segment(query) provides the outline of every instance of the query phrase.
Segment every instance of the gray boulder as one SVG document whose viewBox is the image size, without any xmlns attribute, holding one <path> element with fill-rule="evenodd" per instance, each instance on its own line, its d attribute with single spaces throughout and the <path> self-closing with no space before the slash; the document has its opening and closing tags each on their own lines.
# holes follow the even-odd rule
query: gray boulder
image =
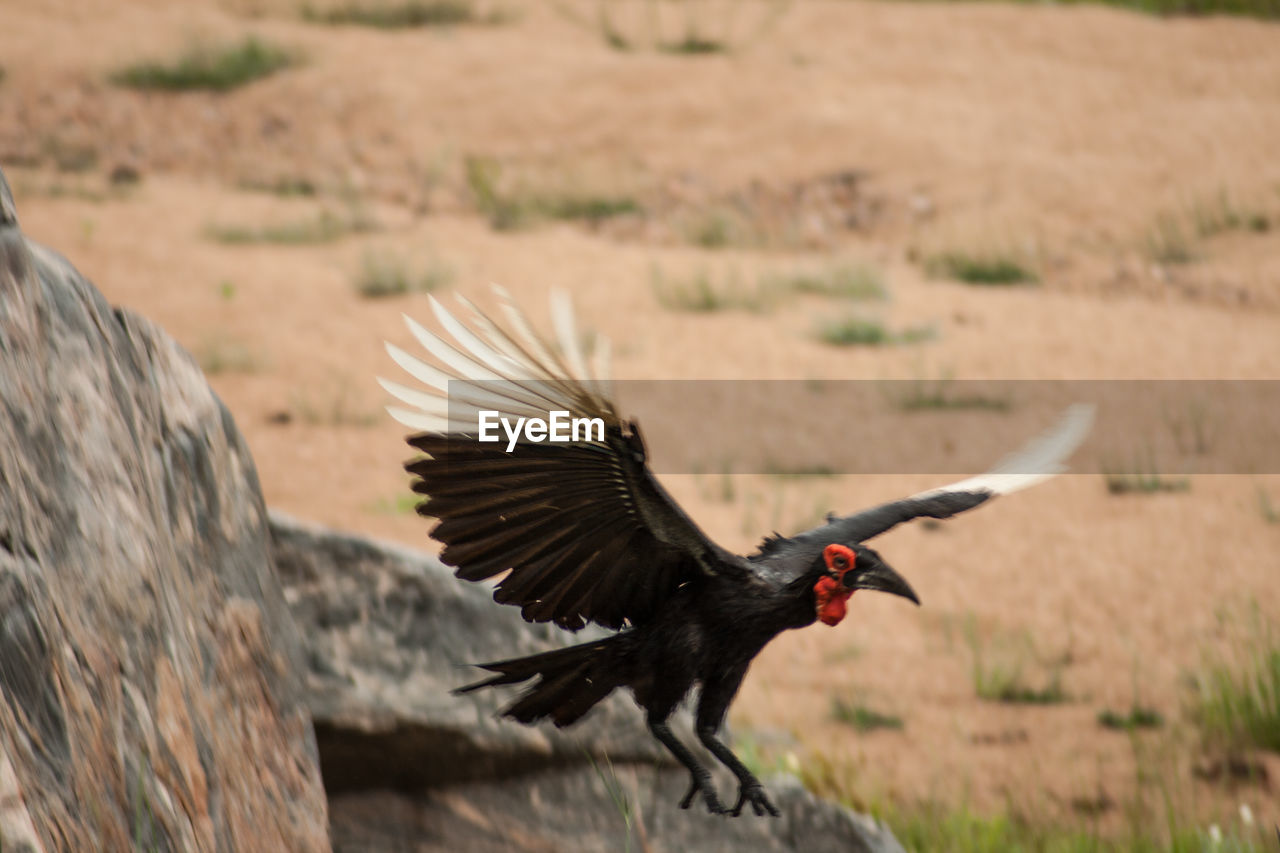
<svg viewBox="0 0 1280 853">
<path fill-rule="evenodd" d="M 8 186 L 0 175 L 0 847 L 4 850 L 327 850 L 327 812 L 304 687 L 302 645 L 270 563 L 264 508 L 253 462 L 229 414 L 209 388 L 193 360 L 164 333 L 133 313 L 112 307 L 66 260 L 21 235 Z"/>
<path fill-rule="evenodd" d="M 325 782 L 330 794 L 332 841 L 338 851 L 723 851 L 833 851 L 901 853 L 890 832 L 869 819 L 814 797 L 788 776 L 765 781 L 784 815 L 780 819 L 714 817 L 700 807 L 686 811 L 677 808 L 689 778 L 648 734 L 641 714 L 626 693 L 615 693 L 573 728 L 527 727 L 495 716 L 512 691 L 486 690 L 455 697 L 450 691 L 481 674 L 465 664 L 534 652 L 599 636 L 585 629 L 576 635 L 523 621 L 517 609 L 494 604 L 488 586 L 459 582 L 449 568 L 425 554 L 304 524 L 273 511 L 271 523 L 274 556 L 293 611 L 308 640 L 309 683 Z M 724 796 L 737 792 L 733 778 L 722 772 L 717 778 Z M 696 743 L 683 714 L 676 727 L 685 743 Z"/>
</svg>

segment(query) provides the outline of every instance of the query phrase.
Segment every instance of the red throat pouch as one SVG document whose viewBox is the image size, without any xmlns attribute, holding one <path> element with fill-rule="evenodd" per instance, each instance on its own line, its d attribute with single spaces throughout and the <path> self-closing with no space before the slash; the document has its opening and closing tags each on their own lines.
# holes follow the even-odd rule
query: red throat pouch
<svg viewBox="0 0 1280 853">
<path fill-rule="evenodd" d="M 832 578 L 824 576 L 818 579 L 814 587 L 817 609 L 817 617 L 820 621 L 829 626 L 834 626 L 840 623 L 847 614 L 847 601 L 853 591 L 844 589 L 840 582 Z"/>
</svg>

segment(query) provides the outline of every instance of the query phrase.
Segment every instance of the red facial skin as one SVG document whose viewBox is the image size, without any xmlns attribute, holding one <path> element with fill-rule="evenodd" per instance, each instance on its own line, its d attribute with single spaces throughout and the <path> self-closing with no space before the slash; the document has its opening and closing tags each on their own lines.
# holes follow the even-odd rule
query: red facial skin
<svg viewBox="0 0 1280 853">
<path fill-rule="evenodd" d="M 818 579 L 814 587 L 818 619 L 826 625 L 834 626 L 840 623 L 847 613 L 847 600 L 854 592 L 844 588 L 842 583 L 844 575 L 854 567 L 856 557 L 851 548 L 837 544 L 831 544 L 824 549 L 823 556 L 827 569 L 838 577 L 824 576 Z"/>
</svg>

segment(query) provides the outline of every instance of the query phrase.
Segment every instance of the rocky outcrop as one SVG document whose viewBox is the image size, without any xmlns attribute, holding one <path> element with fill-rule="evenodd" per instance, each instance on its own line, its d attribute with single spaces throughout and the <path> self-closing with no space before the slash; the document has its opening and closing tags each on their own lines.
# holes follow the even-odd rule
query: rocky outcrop
<svg viewBox="0 0 1280 853">
<path fill-rule="evenodd" d="M 495 713 L 512 694 L 489 690 L 457 696 L 449 692 L 478 675 L 465 664 L 532 652 L 590 638 L 589 630 L 576 635 L 523 621 L 516 608 L 496 606 L 487 587 L 455 580 L 450 569 L 426 554 L 314 527 L 272 512 L 271 527 L 275 559 L 292 609 L 308 640 L 308 677 L 325 782 L 329 792 L 334 850 L 458 851 L 793 851 L 902 851 L 892 835 L 869 819 L 813 797 L 787 776 L 767 781 L 784 817 L 727 819 L 676 807 L 689 779 L 648 735 L 639 711 L 626 694 L 614 694 L 573 728 L 529 727 L 496 718 Z M 695 743 L 684 716 L 676 726 L 685 743 Z M 718 778 L 726 796 L 735 783 L 726 773 Z"/>
<path fill-rule="evenodd" d="M 62 257 L 25 239 L 18 229 L 12 199 L 0 176 L 0 849 L 9 850 L 328 850 L 326 807 L 304 687 L 302 645 L 271 566 L 263 504 L 252 460 L 234 424 L 190 357 L 159 329 L 129 311 L 114 309 Z"/>
</svg>

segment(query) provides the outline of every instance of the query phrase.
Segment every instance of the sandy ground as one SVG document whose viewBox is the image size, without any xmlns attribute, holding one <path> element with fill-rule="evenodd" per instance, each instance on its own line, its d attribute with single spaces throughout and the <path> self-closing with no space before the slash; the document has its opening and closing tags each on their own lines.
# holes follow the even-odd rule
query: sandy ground
<svg viewBox="0 0 1280 853">
<path fill-rule="evenodd" d="M 620 378 L 1280 378 L 1280 28 L 1239 20 L 1162 20 L 1099 8 L 798 1 L 772 23 L 757 5 L 740 12 L 734 53 L 696 57 L 610 50 L 592 27 L 548 6 L 508 4 L 508 23 L 432 33 L 309 26 L 270 4 L 8 1 L 0 28 L 0 152 L 27 232 L 64 253 L 113 300 L 155 319 L 207 363 L 229 354 L 242 363 L 210 376 L 252 445 L 270 505 L 333 525 L 429 548 L 424 522 L 395 508 L 407 452 L 371 377 L 392 372 L 380 341 L 408 342 L 398 314 L 429 317 L 424 296 L 364 300 L 351 280 L 369 250 L 449 265 L 458 291 L 483 300 L 488 281 L 501 282 L 537 315 L 551 287 L 572 291 L 584 325 L 613 340 Z M 1252 602 L 1273 626 L 1280 620 L 1279 525 L 1265 521 L 1260 492 L 1280 506 L 1280 476 L 1195 477 L 1187 493 L 1110 497 L 1099 474 L 1085 470 L 932 531 L 918 526 L 890 533 L 877 544 L 925 598 L 922 611 L 884 597 L 858 596 L 844 625 L 786 634 L 758 659 L 733 713 L 736 728 L 834 778 L 861 802 L 937 800 L 1091 825 L 1091 802 L 1107 826 L 1122 823 L 1140 765 L 1188 815 L 1227 819 L 1244 802 L 1263 820 L 1280 820 L 1273 789 L 1205 783 L 1192 774 L 1203 759 L 1186 711 L 1185 675 L 1222 648 Z M 665 237 L 617 236 L 563 223 L 498 234 L 468 207 L 462 161 L 481 154 L 548 183 L 632 190 L 645 198 L 714 197 L 756 184 L 783 188 L 847 169 L 864 171 L 879 214 L 862 228 L 819 234 L 818 247 L 699 249 Z M 650 278 L 817 268 L 839 261 L 879 267 L 893 295 L 878 311 L 892 327 L 933 326 L 935 339 L 911 346 L 835 349 L 813 339 L 814 322 L 834 306 L 817 296 L 783 300 L 771 313 L 676 314 L 657 303 Z M 794 479 L 669 476 L 670 490 L 720 543 L 745 551 L 772 525 L 800 525 L 822 509 L 850 510 L 938 483 L 924 476 Z M 108 85 L 105 75 L 123 63 L 253 31 L 303 52 L 306 64 L 230 94 L 137 94 Z M 319 246 L 227 246 L 206 238 L 208 225 L 297 221 L 341 205 L 337 187 L 356 194 L 382 228 Z M 1043 286 L 992 290 L 929 278 L 918 259 L 957 246 L 1017 251 L 1042 270 Z M 1038 708 L 975 699 L 970 624 L 989 658 L 1023 659 L 1032 683 L 1057 669 L 1071 701 Z M 1155 706 L 1171 723 L 1136 740 L 1097 726 L 1098 710 Z M 903 717 L 904 729 L 859 734 L 832 717 L 835 696 Z M 1220 210 L 1225 193 L 1235 208 L 1269 218 L 1271 229 L 1194 227 Z M 318 200 L 244 190 L 244 183 L 306 177 L 326 191 Z M 1151 248 L 1164 223 L 1176 220 L 1195 257 L 1175 264 Z M 103 175 L 122 162 L 141 170 L 142 184 L 125 192 L 103 191 Z M 54 162 L 82 149 L 93 153 L 86 173 L 57 172 Z M 1280 782 L 1280 759 L 1261 757 Z"/>
</svg>

